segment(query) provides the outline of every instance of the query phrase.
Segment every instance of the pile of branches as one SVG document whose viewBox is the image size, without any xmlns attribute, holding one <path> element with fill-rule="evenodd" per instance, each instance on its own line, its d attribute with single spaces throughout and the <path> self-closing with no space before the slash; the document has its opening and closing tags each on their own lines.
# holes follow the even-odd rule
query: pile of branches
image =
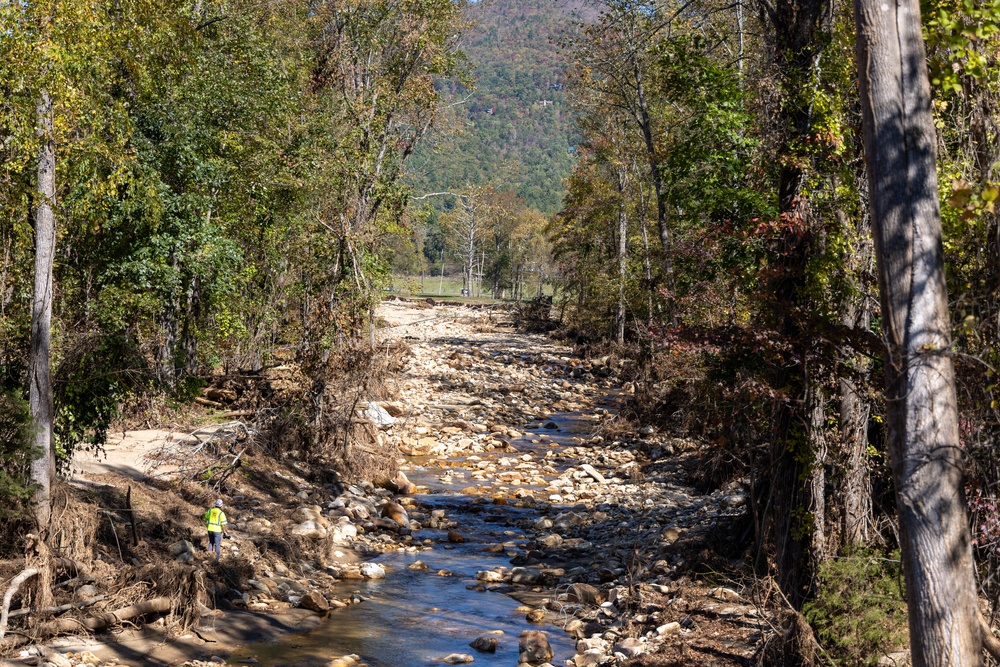
<svg viewBox="0 0 1000 667">
<path fill-rule="evenodd" d="M 178 437 L 173 433 L 164 441 L 163 445 L 146 456 L 148 463 L 146 474 L 151 477 L 177 476 L 196 481 L 218 492 L 241 465 L 244 455 L 256 446 L 257 429 L 252 425 L 237 420 L 221 424 L 206 425 Z"/>
</svg>

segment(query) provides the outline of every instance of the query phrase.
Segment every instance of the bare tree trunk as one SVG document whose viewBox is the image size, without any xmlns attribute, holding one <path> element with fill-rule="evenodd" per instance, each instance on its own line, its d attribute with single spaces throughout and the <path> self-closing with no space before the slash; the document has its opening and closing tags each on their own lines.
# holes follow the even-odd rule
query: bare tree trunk
<svg viewBox="0 0 1000 667">
<path fill-rule="evenodd" d="M 825 416 L 826 398 L 822 387 L 817 385 L 809 390 L 809 442 L 813 457 L 810 479 L 811 512 L 813 521 L 810 549 L 813 563 L 813 571 L 827 558 L 826 510 L 826 483 L 827 445 L 825 434 Z"/>
<path fill-rule="evenodd" d="M 638 119 L 647 153 L 657 206 L 657 226 L 663 254 L 663 267 L 667 287 L 672 293 L 673 287 L 673 267 L 671 251 L 672 239 L 667 219 L 666 208 L 666 196 L 653 134 L 651 118 L 648 109 L 641 67 L 635 54 L 632 57 L 633 73 L 635 80 L 638 109 Z"/>
<path fill-rule="evenodd" d="M 29 405 L 35 429 L 34 436 L 35 457 L 31 466 L 32 483 L 37 487 L 33 498 L 35 514 L 39 526 L 43 531 L 47 530 L 51 512 L 51 485 L 55 472 L 53 437 L 54 412 L 50 354 L 53 293 L 53 267 L 56 236 L 53 206 L 55 198 L 55 153 L 53 133 L 53 104 L 48 92 L 43 90 L 37 105 L 38 132 L 41 139 L 38 157 L 37 174 L 38 203 L 35 210 L 36 243 L 30 341 L 29 372 Z"/>
<path fill-rule="evenodd" d="M 858 69 L 861 85 L 864 134 L 886 351 L 886 393 L 889 445 L 899 518 L 900 540 L 908 603 L 911 653 L 914 667 L 936 666 L 973 667 L 982 664 L 982 635 L 980 630 L 963 479 L 954 370 L 949 351 L 951 341 L 944 271 L 936 164 L 936 145 L 918 1 L 900 0 L 886 5 L 880 0 L 855 0 Z"/>
<path fill-rule="evenodd" d="M 803 288 L 806 283 L 806 271 L 815 240 L 812 233 L 809 201 L 801 193 L 809 160 L 796 152 L 795 146 L 811 133 L 811 110 L 801 95 L 785 95 L 779 114 L 779 121 L 785 135 L 782 141 L 778 188 L 778 206 L 782 220 L 793 222 L 780 234 L 769 250 L 772 273 L 767 286 L 774 298 L 772 313 L 776 329 L 791 350 L 784 364 L 770 381 L 777 387 L 784 387 L 791 401 L 777 407 L 772 429 L 771 502 L 764 517 L 772 524 L 778 583 L 794 607 L 799 608 L 809 595 L 813 582 L 815 560 L 811 527 L 803 521 L 815 515 L 814 480 L 806 476 L 807 468 L 819 454 L 816 430 L 811 428 L 812 380 L 802 373 L 809 359 L 809 347 L 803 343 L 813 335 L 797 313 L 809 302 Z M 824 0 L 758 0 L 762 24 L 770 27 L 774 61 L 785 80 L 799 82 L 812 69 L 821 40 L 821 17 L 827 4 Z M 795 427 L 799 422 L 805 425 L 805 434 Z"/>
<path fill-rule="evenodd" d="M 198 351 L 196 330 L 197 322 L 200 317 L 200 276 L 194 275 L 186 294 L 185 314 L 182 329 L 181 337 L 184 353 L 184 371 L 191 375 L 196 374 L 198 363 Z"/>
<path fill-rule="evenodd" d="M 870 481 L 866 465 L 867 429 L 871 408 L 858 391 L 854 381 L 843 376 L 839 381 L 840 403 L 839 431 L 844 455 L 843 515 L 842 527 L 843 533 L 842 541 L 845 546 L 859 545 L 867 542 L 869 521 L 872 506 Z"/>
<path fill-rule="evenodd" d="M 650 256 L 650 252 L 648 236 L 646 225 L 646 203 L 643 185 L 640 179 L 638 184 L 640 197 L 639 198 L 639 224 L 643 246 L 644 256 L 644 266 L 648 293 L 647 294 L 648 308 L 647 321 L 651 325 L 653 320 L 654 304 L 653 298 L 654 292 Z"/>
<path fill-rule="evenodd" d="M 843 375 L 839 380 L 839 429 L 844 481 L 842 488 L 843 497 L 842 518 L 842 545 L 848 547 L 864 544 L 868 541 L 872 507 L 871 488 L 867 465 L 868 425 L 871 410 L 869 402 L 861 394 L 853 377 Z M 870 310 L 865 304 L 849 303 L 845 306 L 842 323 L 853 329 L 867 330 L 870 325 Z M 870 360 L 860 356 L 857 360 L 845 359 L 845 363 L 860 377 L 865 378 L 869 376 L 872 364 Z M 846 357 L 852 352 L 845 349 L 842 354 Z"/>
<path fill-rule="evenodd" d="M 619 170 L 617 182 L 619 194 L 621 198 L 618 209 L 618 239 L 617 255 L 619 287 L 618 292 L 618 302 L 616 316 L 616 339 L 619 344 L 624 342 L 626 312 L 625 311 L 625 287 L 627 268 L 626 264 L 627 242 L 627 219 L 624 198 L 624 176 Z"/>
</svg>

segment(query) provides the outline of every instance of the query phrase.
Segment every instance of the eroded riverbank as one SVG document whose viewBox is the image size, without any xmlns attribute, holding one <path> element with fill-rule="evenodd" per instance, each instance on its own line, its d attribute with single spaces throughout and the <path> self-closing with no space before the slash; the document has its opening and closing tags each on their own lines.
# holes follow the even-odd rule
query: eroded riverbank
<svg viewBox="0 0 1000 667">
<path fill-rule="evenodd" d="M 539 648 L 531 661 L 586 667 L 642 660 L 721 665 L 743 665 L 763 636 L 763 618 L 724 574 L 690 578 L 718 565 L 728 542 L 731 519 L 742 512 L 743 492 L 737 487 L 701 494 L 689 484 L 701 461 L 695 444 L 641 428 L 637 434 L 617 422 L 616 413 L 626 394 L 616 383 L 616 359 L 582 359 L 544 337 L 515 331 L 484 309 L 396 302 L 384 304 L 381 344 L 405 351 L 405 364 L 388 389 L 397 398 L 365 412 L 381 426 L 377 440 L 398 450 L 404 478 L 342 488 L 291 459 L 266 465 L 250 463 L 226 501 L 233 515 L 232 536 L 221 566 L 206 561 L 198 546 L 181 544 L 177 560 L 204 579 L 207 593 L 226 611 L 207 612 L 201 629 L 178 638 L 148 625 L 136 644 L 82 645 L 61 641 L 62 652 L 90 649 L 107 664 L 200 664 L 210 660 L 268 665 L 397 666 L 472 659 L 479 664 L 516 664 L 521 633 L 539 630 L 547 635 L 551 653 Z M 147 525 L 154 505 L 173 535 L 196 535 L 199 495 L 158 497 L 155 488 L 135 487 Z M 88 480 L 100 490 L 122 485 L 108 473 Z M 468 645 L 480 636 L 496 653 L 479 653 Z"/>
</svg>

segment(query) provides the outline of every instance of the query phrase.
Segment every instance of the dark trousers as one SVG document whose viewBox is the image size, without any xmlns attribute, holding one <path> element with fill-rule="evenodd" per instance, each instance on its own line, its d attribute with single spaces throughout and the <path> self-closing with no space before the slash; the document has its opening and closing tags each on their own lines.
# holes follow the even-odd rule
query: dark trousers
<svg viewBox="0 0 1000 667">
<path fill-rule="evenodd" d="M 209 543 L 209 551 L 214 550 L 217 561 L 221 555 L 221 551 L 222 533 L 209 531 L 208 533 Z"/>
</svg>

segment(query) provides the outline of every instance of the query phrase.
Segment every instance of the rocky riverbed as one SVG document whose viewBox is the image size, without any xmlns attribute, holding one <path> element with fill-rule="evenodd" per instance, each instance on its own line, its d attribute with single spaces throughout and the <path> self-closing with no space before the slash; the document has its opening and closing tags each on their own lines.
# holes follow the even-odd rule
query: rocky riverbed
<svg viewBox="0 0 1000 667">
<path fill-rule="evenodd" d="M 420 662 L 593 666 L 617 664 L 746 665 L 765 635 L 769 620 L 735 579 L 720 571 L 734 518 L 742 513 L 746 495 L 739 486 L 701 494 L 689 483 L 702 461 L 697 443 L 619 424 L 616 409 L 628 395 L 615 383 L 619 364 L 615 358 L 582 359 L 545 337 L 515 331 L 491 310 L 398 301 L 383 303 L 381 343 L 410 346 L 406 365 L 393 381 L 396 400 L 359 406 L 362 414 L 378 426 L 380 439 L 395 444 L 401 455 L 399 476 L 343 488 L 315 482 L 293 462 L 249 474 L 243 489 L 226 500 L 235 519 L 221 566 L 206 562 L 199 546 L 181 539 L 170 546 L 175 560 L 205 569 L 209 595 L 231 609 L 270 614 L 305 608 L 324 618 L 309 633 L 236 649 L 200 635 L 203 659 L 187 661 L 190 666 L 213 660 L 236 664 L 400 667 Z M 63 645 L 61 655 L 73 664 L 86 646 Z M 289 540 L 314 547 L 282 552 L 276 546 Z M 39 664 L 45 651 L 23 657 Z"/>
<path fill-rule="evenodd" d="M 615 426 L 616 408 L 625 397 L 615 383 L 615 359 L 582 359 L 544 337 L 498 325 L 489 312 L 451 306 L 415 309 L 411 304 L 390 301 L 380 311 L 388 326 L 382 339 L 407 342 L 412 355 L 398 379 L 398 400 L 381 406 L 383 434 L 399 446 L 403 476 L 384 486 L 404 492 L 384 501 L 377 512 L 399 521 L 400 531 L 374 544 L 386 553 L 374 563 L 386 567 L 386 583 L 364 584 L 357 594 L 370 600 L 363 607 L 343 611 L 328 627 L 292 641 L 303 664 L 338 646 L 347 654 L 333 659 L 389 666 L 438 661 L 513 664 L 515 651 L 523 663 L 585 665 L 620 664 L 656 654 L 667 665 L 672 656 L 700 664 L 743 665 L 764 635 L 765 620 L 737 584 L 724 577 L 694 578 L 689 560 L 716 540 L 725 540 L 731 518 L 742 513 L 745 496 L 738 486 L 701 495 L 686 482 L 701 460 L 694 442 L 661 436 L 648 428 L 632 435 Z M 391 636 L 341 642 L 337 630 L 356 628 L 351 615 L 361 616 L 365 627 L 380 624 L 395 628 Z M 433 607 L 416 633 L 400 628 L 412 614 L 407 597 Z M 264 652 L 252 646 L 239 654 L 271 664 Z M 326 513 L 344 521 L 340 499 Z M 516 599 L 521 605 L 499 604 L 497 594 Z M 478 612 L 484 607 L 498 611 L 491 622 Z M 456 617 L 466 629 L 455 633 Z"/>
</svg>

